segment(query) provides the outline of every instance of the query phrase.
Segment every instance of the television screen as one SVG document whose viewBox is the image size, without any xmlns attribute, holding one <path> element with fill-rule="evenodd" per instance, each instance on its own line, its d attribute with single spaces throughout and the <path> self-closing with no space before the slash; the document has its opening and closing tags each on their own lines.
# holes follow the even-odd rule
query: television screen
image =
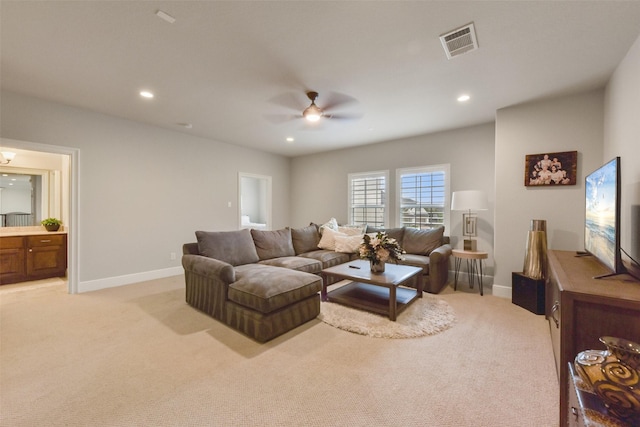
<svg viewBox="0 0 640 427">
<path fill-rule="evenodd" d="M 620 242 L 620 158 L 616 157 L 587 176 L 585 180 L 586 205 L 585 220 L 585 250 L 597 258 L 615 273 L 625 272 L 621 262 Z"/>
</svg>

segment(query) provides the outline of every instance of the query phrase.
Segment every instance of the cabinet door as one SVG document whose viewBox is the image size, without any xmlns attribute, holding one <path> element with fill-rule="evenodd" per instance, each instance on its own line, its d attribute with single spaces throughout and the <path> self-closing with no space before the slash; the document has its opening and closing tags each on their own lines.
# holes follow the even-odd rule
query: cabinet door
<svg viewBox="0 0 640 427">
<path fill-rule="evenodd" d="M 4 237 L 0 238 L 0 284 L 6 284 L 19 282 L 26 279 L 26 266 L 25 259 L 24 238 L 20 236 L 21 237 Z"/>
<path fill-rule="evenodd" d="M 66 272 L 67 258 L 66 235 L 59 234 L 57 235 L 43 235 L 27 237 L 27 275 L 32 279 L 64 276 Z"/>
</svg>

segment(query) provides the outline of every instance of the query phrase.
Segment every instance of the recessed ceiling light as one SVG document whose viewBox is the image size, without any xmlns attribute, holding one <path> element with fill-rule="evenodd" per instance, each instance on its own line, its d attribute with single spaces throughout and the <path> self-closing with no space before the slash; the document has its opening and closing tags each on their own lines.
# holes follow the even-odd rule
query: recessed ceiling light
<svg viewBox="0 0 640 427">
<path fill-rule="evenodd" d="M 154 95 L 153 93 L 149 91 L 143 91 L 145 90 L 141 91 L 140 92 L 140 96 L 150 99 L 154 97 Z"/>
<path fill-rule="evenodd" d="M 470 96 L 466 94 L 464 94 L 460 96 L 456 99 L 460 102 L 465 102 L 469 100 L 470 98 Z"/>
<path fill-rule="evenodd" d="M 292 137 L 287 137 L 286 140 L 288 142 L 294 142 L 294 138 Z"/>
</svg>

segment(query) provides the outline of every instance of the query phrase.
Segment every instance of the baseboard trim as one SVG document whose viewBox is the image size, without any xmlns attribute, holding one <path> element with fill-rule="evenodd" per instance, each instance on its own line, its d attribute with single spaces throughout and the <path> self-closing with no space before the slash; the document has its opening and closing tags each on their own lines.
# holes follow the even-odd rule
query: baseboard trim
<svg viewBox="0 0 640 427">
<path fill-rule="evenodd" d="M 121 286 L 145 281 L 152 280 L 179 275 L 184 273 L 182 267 L 173 267 L 169 268 L 119 276 L 80 282 L 78 288 L 78 292 L 80 293 Z"/>
<path fill-rule="evenodd" d="M 496 294 L 495 290 L 498 285 L 493 284 L 494 277 L 489 275 L 484 274 L 483 277 L 483 288 L 486 294 L 490 294 L 496 296 L 507 298 L 511 299 L 511 288 L 507 288 L 508 290 L 508 295 L 504 293 L 500 294 Z M 470 275 L 465 271 L 460 271 L 458 277 L 458 283 L 464 283 L 467 287 L 470 279 Z M 455 279 L 455 272 L 449 269 L 449 273 L 448 277 L 450 286 L 453 287 Z M 476 283 L 476 289 L 478 286 Z"/>
<path fill-rule="evenodd" d="M 512 297 L 512 289 L 511 287 L 494 284 L 493 284 L 492 288 L 494 296 L 504 298 L 511 299 Z"/>
</svg>

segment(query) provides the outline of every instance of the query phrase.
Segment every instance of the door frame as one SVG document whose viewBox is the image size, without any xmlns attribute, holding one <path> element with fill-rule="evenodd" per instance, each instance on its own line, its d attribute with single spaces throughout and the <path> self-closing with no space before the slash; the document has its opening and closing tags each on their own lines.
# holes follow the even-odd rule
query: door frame
<svg viewBox="0 0 640 427">
<path fill-rule="evenodd" d="M 1 138 L 1 142 L 3 146 L 12 147 L 24 150 L 65 155 L 69 155 L 69 210 L 68 208 L 69 217 L 67 223 L 68 255 L 68 265 L 67 270 L 68 292 L 72 294 L 78 293 L 79 273 L 79 227 L 80 223 L 79 212 L 79 187 L 80 165 L 80 149 L 73 147 L 45 144 L 6 138 Z"/>
</svg>

